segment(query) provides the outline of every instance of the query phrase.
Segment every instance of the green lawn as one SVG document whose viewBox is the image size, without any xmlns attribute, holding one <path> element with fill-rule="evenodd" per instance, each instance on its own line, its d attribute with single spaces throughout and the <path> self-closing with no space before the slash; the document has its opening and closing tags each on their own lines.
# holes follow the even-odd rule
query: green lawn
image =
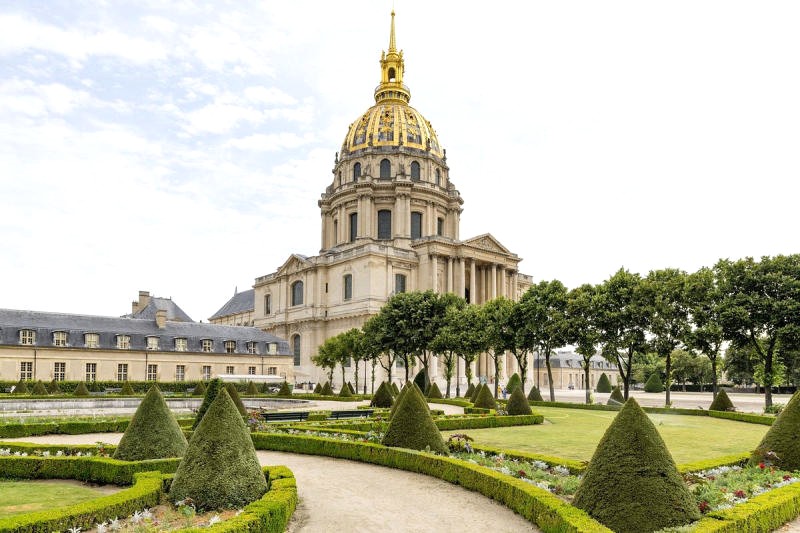
<svg viewBox="0 0 800 533">
<path fill-rule="evenodd" d="M 580 460 L 589 460 L 602 436 L 616 414 L 615 412 L 537 406 L 534 411 L 545 416 L 545 423 L 541 425 L 471 430 L 465 432 L 474 439 L 476 443 L 505 449 L 526 451 Z M 674 459 L 678 464 L 744 452 L 754 449 L 769 428 L 768 426 L 738 422 L 701 416 L 690 416 L 650 414 L 651 419 L 666 443 Z M 452 431 L 442 433 L 446 439 Z"/>
<path fill-rule="evenodd" d="M 75 504 L 102 496 L 109 492 L 74 482 L 55 480 L 36 481 L 22 480 L 17 481 L 1 480 L 0 485 L 0 516 L 8 516 Z"/>
</svg>

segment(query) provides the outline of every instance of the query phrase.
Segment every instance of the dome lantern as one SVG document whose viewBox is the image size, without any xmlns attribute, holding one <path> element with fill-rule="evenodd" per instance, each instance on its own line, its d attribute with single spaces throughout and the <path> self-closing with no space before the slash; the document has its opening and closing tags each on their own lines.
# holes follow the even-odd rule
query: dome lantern
<svg viewBox="0 0 800 533">
<path fill-rule="evenodd" d="M 391 17 L 390 39 L 388 52 L 382 52 L 380 61 L 381 69 L 381 82 L 375 90 L 374 96 L 376 103 L 396 103 L 407 104 L 410 100 L 410 90 L 402 83 L 404 66 L 403 52 L 397 50 L 396 45 L 395 29 L 394 18 L 396 13 L 392 10 Z"/>
</svg>

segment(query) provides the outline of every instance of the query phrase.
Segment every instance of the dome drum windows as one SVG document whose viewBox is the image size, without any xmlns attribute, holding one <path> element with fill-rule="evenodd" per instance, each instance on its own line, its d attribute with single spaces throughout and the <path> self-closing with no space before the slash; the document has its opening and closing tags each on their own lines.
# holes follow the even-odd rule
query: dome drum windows
<svg viewBox="0 0 800 533">
<path fill-rule="evenodd" d="M 420 175 L 421 175 L 419 162 L 415 161 L 412 161 L 410 168 L 411 177 L 412 181 L 420 181 Z"/>
<path fill-rule="evenodd" d="M 348 219 L 349 217 L 349 242 L 351 243 L 355 242 L 357 237 L 358 221 L 358 213 L 350 213 Z"/>
<path fill-rule="evenodd" d="M 293 352 L 294 366 L 301 366 L 301 337 L 299 334 L 295 334 L 292 338 L 292 348 Z"/>
<path fill-rule="evenodd" d="M 343 300 L 347 301 L 348 300 L 352 299 L 353 285 L 353 278 L 351 274 L 346 274 L 343 278 Z"/>
<path fill-rule="evenodd" d="M 302 281 L 295 281 L 291 286 L 291 305 L 294 306 L 303 305 L 304 289 L 304 285 Z"/>
<path fill-rule="evenodd" d="M 356 183 L 361 176 L 362 174 L 362 167 L 360 162 L 356 162 L 353 167 L 353 173 L 352 175 L 354 183 L 355 181 Z"/>
<path fill-rule="evenodd" d="M 379 210 L 377 214 L 378 222 L 378 233 L 377 238 L 380 240 L 388 240 L 392 238 L 392 212 L 389 210 Z"/>
<path fill-rule="evenodd" d="M 422 230 L 423 214 L 420 212 L 411 212 L 411 240 L 422 238 Z"/>
<path fill-rule="evenodd" d="M 380 179 L 391 179 L 391 162 L 387 159 L 382 159 L 380 163 L 380 173 L 379 175 Z"/>
</svg>

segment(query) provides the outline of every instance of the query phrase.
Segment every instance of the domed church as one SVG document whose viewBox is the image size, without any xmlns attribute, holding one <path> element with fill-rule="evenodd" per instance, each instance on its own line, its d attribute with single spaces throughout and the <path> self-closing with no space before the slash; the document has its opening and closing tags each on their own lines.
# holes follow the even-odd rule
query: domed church
<svg viewBox="0 0 800 533">
<path fill-rule="evenodd" d="M 252 290 L 238 293 L 210 319 L 214 323 L 252 325 L 288 340 L 294 356 L 294 381 L 298 383 L 325 381 L 325 372 L 310 361 L 326 338 L 363 325 L 395 293 L 422 289 L 454 293 L 477 305 L 500 296 L 516 300 L 532 283 L 532 278 L 517 271 L 521 259 L 488 233 L 462 240 L 459 231 L 463 200 L 451 179 L 446 154 L 431 123 L 410 104 L 411 92 L 404 82 L 404 56 L 396 45 L 394 16 L 392 11 L 389 47 L 380 57 L 380 82 L 374 92 L 375 103 L 350 125 L 333 166 L 333 181 L 317 201 L 321 212 L 321 251 L 316 257 L 292 254 L 277 271 L 256 278 Z M 476 367 L 476 376 L 490 376 L 493 372 L 482 357 Z M 509 375 L 516 369 L 511 356 L 504 367 Z"/>
</svg>

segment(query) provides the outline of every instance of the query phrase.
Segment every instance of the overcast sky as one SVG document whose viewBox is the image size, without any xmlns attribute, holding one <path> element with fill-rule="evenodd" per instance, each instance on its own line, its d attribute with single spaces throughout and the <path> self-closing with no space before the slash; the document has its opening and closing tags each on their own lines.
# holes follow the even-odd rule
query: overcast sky
<svg viewBox="0 0 800 533">
<path fill-rule="evenodd" d="M 207 319 L 238 289 L 250 289 L 255 277 L 271 273 L 293 253 L 317 255 L 320 245 L 318 197 L 332 179 L 331 169 L 349 124 L 373 104 L 381 51 L 388 46 L 391 1 L 310 2 L 73 1 L 19 2 L 5 0 L 0 11 L 0 307 L 107 315 L 126 314 L 139 289 L 174 299 L 194 320 Z M 397 45 L 403 49 L 412 105 L 430 120 L 447 152 L 450 176 L 464 198 L 461 239 L 489 232 L 522 258 L 521 270 L 538 280 L 558 278 L 569 286 L 600 282 L 622 266 L 641 273 L 668 266 L 694 270 L 721 258 L 798 253 L 798 187 L 800 156 L 800 2 L 674 1 L 443 2 L 396 0 Z"/>
</svg>

